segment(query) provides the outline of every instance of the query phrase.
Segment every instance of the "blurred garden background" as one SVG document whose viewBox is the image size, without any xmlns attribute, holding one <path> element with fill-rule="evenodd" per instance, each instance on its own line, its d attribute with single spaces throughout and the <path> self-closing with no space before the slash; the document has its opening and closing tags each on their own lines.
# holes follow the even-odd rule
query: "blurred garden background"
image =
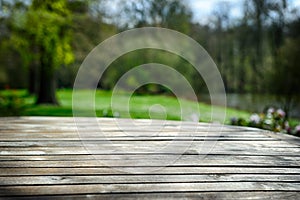
<svg viewBox="0 0 300 200">
<path fill-rule="evenodd" d="M 169 28 L 188 35 L 202 45 L 214 60 L 222 76 L 226 90 L 228 107 L 226 111 L 227 115 L 225 123 L 230 124 L 257 127 L 294 134 L 300 134 L 300 51 L 300 0 L 215 0 L 211 1 L 201 0 L 22 0 L 0 0 L 0 116 L 72 116 L 72 88 L 80 65 L 91 50 L 107 38 L 128 29 L 149 26 Z M 117 113 L 110 108 L 112 90 L 120 77 L 134 66 L 154 62 L 171 66 L 186 77 L 197 94 L 198 102 L 193 102 L 188 99 L 177 100 L 171 91 L 160 85 L 145 85 L 136 90 L 131 100 L 131 118 L 162 118 L 161 113 L 153 111 L 150 117 L 148 110 L 150 105 L 159 104 L 163 105 L 167 112 L 167 119 L 181 120 L 178 101 L 182 101 L 184 106 L 191 107 L 200 106 L 200 121 L 210 122 L 210 99 L 204 81 L 190 63 L 180 57 L 164 51 L 145 49 L 131 52 L 120 57 L 110 65 L 98 84 L 98 89 L 95 96 L 97 100 L 96 113 L 98 117 L 123 117 L 121 108 Z M 136 84 L 137 80 L 132 76 L 129 84 Z M 82 90 L 83 102 L 87 91 Z M 119 101 L 122 106 L 122 95 Z M 82 111 L 86 107 L 82 104 Z"/>
</svg>

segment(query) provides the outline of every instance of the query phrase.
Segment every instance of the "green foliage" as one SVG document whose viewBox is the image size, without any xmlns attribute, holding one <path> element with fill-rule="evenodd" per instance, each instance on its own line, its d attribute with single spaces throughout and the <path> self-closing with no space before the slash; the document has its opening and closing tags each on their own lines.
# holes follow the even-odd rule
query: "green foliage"
<svg viewBox="0 0 300 200">
<path fill-rule="evenodd" d="M 273 82 L 276 83 L 273 88 L 273 91 L 278 94 L 291 95 L 299 94 L 300 92 L 300 87 L 299 89 L 300 82 L 300 78 L 299 80 L 300 74 L 299 65 L 300 59 L 299 54 L 300 56 L 300 36 L 299 38 L 293 39 L 287 39 L 284 45 L 279 50 L 279 62 L 276 67 L 277 68 L 272 77 L 273 77 Z"/>
<path fill-rule="evenodd" d="M 120 5 L 121 11 L 121 18 L 127 19 L 125 22 L 125 26 L 130 27 L 136 27 L 151 26 L 168 28 L 176 30 L 186 34 L 190 34 L 191 26 L 192 14 L 191 9 L 187 6 L 182 1 L 178 0 L 163 0 L 165 1 L 159 0 L 137 0 L 131 1 L 129 0 L 128 3 L 124 3 Z"/>
<path fill-rule="evenodd" d="M 2 92 L 0 96 L 0 116 L 18 116 L 22 115 L 25 109 L 25 103 L 23 97 L 19 95 L 15 92 L 8 92 L 4 93 Z"/>
<path fill-rule="evenodd" d="M 104 89 L 109 90 L 113 88 L 119 78 L 129 70 L 135 67 L 142 65 L 146 63 L 159 63 L 173 68 L 176 70 L 186 78 L 192 86 L 196 93 L 200 94 L 200 92 L 206 92 L 206 87 L 204 83 L 203 79 L 193 66 L 188 62 L 177 55 L 162 50 L 152 49 L 146 49 L 144 50 L 136 50 L 125 54 L 121 56 L 113 62 L 105 72 L 100 82 L 100 86 Z M 172 93 L 165 87 L 158 85 L 149 84 L 145 86 L 138 89 L 137 93 L 144 94 L 159 94 L 172 95 Z M 131 88 L 134 88 L 141 85 L 139 84 L 145 80 L 149 80 L 151 76 L 154 78 L 154 75 L 147 71 L 143 71 L 137 76 L 132 76 L 128 78 L 127 83 Z M 159 75 L 163 75 L 164 73 L 162 69 L 157 68 L 155 78 L 163 80 L 165 77 Z M 180 82 L 174 81 L 173 86 L 176 85 L 177 89 L 181 87 Z M 174 74 L 169 74 L 169 76 L 174 76 L 172 80 L 179 80 Z"/>
<path fill-rule="evenodd" d="M 275 65 L 275 70 L 271 72 L 270 84 L 270 88 L 271 92 L 278 95 L 282 100 L 284 109 L 287 113 L 287 118 L 289 117 L 289 113 L 292 107 L 296 97 L 300 92 L 300 78 L 299 80 L 300 74 L 299 65 L 300 59 L 299 54 L 300 56 L 300 37 L 295 38 L 290 38 L 286 40 L 283 46 L 278 49 L 277 53 L 277 57 Z"/>
<path fill-rule="evenodd" d="M 24 4 L 22 8 L 16 3 L 14 8 L 8 21 L 9 27 L 11 31 L 9 42 L 10 46 L 16 51 L 21 59 L 22 63 L 20 67 L 24 67 L 28 69 L 29 78 L 29 84 L 27 84 L 30 92 L 36 92 L 38 95 L 38 103 L 57 103 L 55 96 L 54 79 L 54 75 L 56 70 L 63 65 L 70 65 L 74 60 L 73 50 L 71 46 L 72 36 L 71 23 L 72 25 L 72 14 L 68 8 L 68 0 L 47 0 L 43 1 L 39 0 L 32 0 L 30 5 Z M 33 88 L 40 88 L 39 92 L 33 90 Z"/>
<path fill-rule="evenodd" d="M 286 105 L 282 106 L 286 112 L 290 109 L 293 95 L 299 94 L 299 46 L 299 27 L 300 22 L 299 17 L 290 13 L 287 21 L 287 1 L 256 0 L 244 1 L 243 14 L 240 18 L 233 18 L 229 3 L 224 3 L 217 5 L 209 23 L 203 25 L 193 21 L 191 9 L 180 0 L 132 0 L 120 1 L 118 15 L 110 15 L 110 10 L 105 10 L 104 3 L 110 1 L 52 0 L 33 0 L 28 2 L 3 0 L 0 18 L 1 25 L 0 42 L 0 87 L 23 88 L 27 86 L 28 78 L 24 78 L 31 71 L 32 64 L 36 64 L 38 71 L 43 64 L 47 66 L 47 72 L 54 75 L 58 69 L 59 87 L 72 87 L 78 68 L 88 53 L 103 40 L 121 30 L 131 27 L 154 26 L 174 29 L 187 34 L 199 42 L 210 54 L 218 66 L 224 81 L 228 93 L 275 93 L 286 97 Z M 146 50 L 142 52 L 137 51 L 129 53 L 117 59 L 105 73 L 98 87 L 110 90 L 121 76 L 131 68 L 145 63 L 154 62 L 165 64 L 173 67 L 186 77 L 193 87 L 198 96 L 205 92 L 205 85 L 197 72 L 185 60 L 166 52 Z M 147 85 L 136 91 L 142 94 L 148 93 L 169 95 L 170 91 L 156 85 Z M 133 87 L 139 84 L 140 79 L 147 77 L 146 73 L 139 77 L 132 77 L 128 80 L 128 84 Z M 244 116 L 249 114 L 243 112 L 243 117 L 236 122 L 240 125 L 244 125 L 248 123 Z M 98 109 L 99 116 L 107 109 L 110 114 L 109 105 Z M 51 113 L 50 107 L 45 106 L 43 114 Z M 52 77 L 43 82 L 53 85 L 54 81 L 49 81 Z M 37 115 L 40 107 L 32 108 Z M 63 115 L 58 108 L 53 111 Z M 42 89 L 42 91 L 51 92 L 55 90 Z M 46 79 L 35 76 L 35 80 Z M 65 113 L 71 113 L 68 107 Z M 143 117 L 137 112 L 136 117 Z M 66 105 L 63 98 L 62 105 Z"/>
<path fill-rule="evenodd" d="M 72 21 L 71 14 L 67 8 L 67 0 L 49 0 L 43 1 L 37 0 L 33 0 L 32 5 L 25 11 L 16 10 L 12 15 L 11 26 L 13 31 L 10 38 L 10 42 L 14 48 L 14 49 L 18 51 L 23 61 L 23 65 L 27 66 L 35 60 L 39 60 L 44 53 L 48 56 L 43 56 L 44 62 L 52 62 L 51 65 L 58 67 L 62 64 L 70 64 L 74 59 L 72 49 L 70 45 L 71 37 L 72 36 L 69 27 Z M 55 59 L 48 59 L 51 57 Z"/>
<path fill-rule="evenodd" d="M 16 73 L 17 69 L 23 66 L 29 66 L 29 71 L 32 63 L 36 61 L 39 66 L 42 61 L 50 66 L 51 70 L 58 69 L 59 87 L 72 87 L 78 68 L 88 53 L 103 40 L 128 27 L 135 27 L 152 26 L 170 28 L 189 35 L 200 43 L 210 54 L 218 66 L 228 93 L 257 93 L 274 92 L 274 84 L 290 88 L 291 84 L 281 83 L 285 80 L 279 77 L 280 81 L 273 81 L 273 77 L 284 74 L 282 69 L 287 67 L 285 60 L 288 56 L 292 56 L 292 49 L 296 50 L 298 44 L 291 47 L 300 31 L 297 17 L 290 16 L 289 21 L 285 19 L 287 4 L 282 1 L 277 2 L 269 0 L 253 1 L 244 1 L 243 14 L 240 18 L 233 18 L 230 2 L 216 3 L 210 21 L 203 25 L 192 20 L 193 14 L 190 7 L 182 1 L 176 0 L 133 0 L 121 1 L 116 8 L 118 14 L 112 14 L 110 9 L 105 8 L 106 3 L 110 5 L 109 1 L 53 0 L 34 0 L 27 2 L 3 0 L 3 7 L 5 14 L 0 17 L 3 30 L 0 35 L 1 56 L 0 83 L 2 87 L 8 82 L 10 86 L 24 75 L 20 73 Z M 106 89 L 112 89 L 116 80 L 127 70 L 135 65 L 153 60 L 173 67 L 184 74 L 199 95 L 203 92 L 204 85 L 197 74 L 183 59 L 179 59 L 161 52 L 156 53 L 146 52 L 144 53 L 134 53 L 113 63 L 114 69 L 106 73 L 103 82 L 98 85 Z M 9 45 L 6 38 L 10 38 Z M 279 91 L 288 91 L 286 88 Z M 11 52 L 10 46 L 15 50 Z M 23 82 L 22 87 L 27 85 Z M 275 61 L 277 57 L 279 62 Z"/>
<path fill-rule="evenodd" d="M 52 67 L 58 67 L 63 64 L 70 64 L 74 59 L 72 49 L 70 45 L 71 39 L 71 31 L 69 27 L 72 21 L 71 14 L 67 8 L 67 0 L 45 0 L 47 1 L 34 0 L 26 15 L 25 30 L 33 37 L 34 41 L 33 41 L 40 49 L 40 54 L 45 63 L 49 63 Z"/>
</svg>

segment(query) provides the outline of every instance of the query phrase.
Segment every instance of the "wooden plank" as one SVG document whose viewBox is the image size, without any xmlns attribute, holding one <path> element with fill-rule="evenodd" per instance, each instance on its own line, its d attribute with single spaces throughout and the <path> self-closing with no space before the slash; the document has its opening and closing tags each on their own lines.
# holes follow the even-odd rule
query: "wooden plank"
<svg viewBox="0 0 300 200">
<path fill-rule="evenodd" d="M 300 161 L 300 155 L 256 155 L 220 154 L 208 154 L 203 155 L 193 154 L 159 153 L 142 153 L 138 154 L 134 153 L 129 154 L 129 153 L 110 153 L 106 154 L 102 154 L 92 155 L 88 154 L 84 155 L 77 155 L 79 154 L 74 155 L 70 154 L 71 155 L 35 155 L 29 156 L 31 155 L 21 156 L 0 156 L 0 161 L 90 161 L 99 159 L 100 160 L 120 160 L 124 159 L 129 160 L 152 159 L 156 159 L 158 160 L 163 159 L 167 156 L 176 157 L 181 156 L 179 159 L 200 161 L 204 161 L 204 162 L 212 160 L 224 160 L 225 163 L 228 160 L 239 159 L 248 160 L 252 159 L 257 160 L 282 160 L 286 161 L 291 160 L 296 161 Z"/>
<path fill-rule="evenodd" d="M 75 127 L 76 124 L 82 126 L 86 128 L 92 127 L 90 122 L 91 122 L 90 118 L 81 118 L 75 125 L 74 119 L 67 117 L 29 117 L 13 118 L 2 118 L 0 122 L 0 126 L 2 131 L 5 127 L 8 128 L 11 123 L 14 127 L 18 127 L 22 130 L 24 130 L 24 124 L 31 124 L 31 128 L 35 124 L 40 124 L 42 129 L 44 127 L 51 128 L 49 125 L 52 125 L 52 127 L 58 126 L 60 131 L 66 128 Z M 235 126 L 235 127 L 224 125 L 212 124 L 202 123 L 198 123 L 201 128 L 205 128 L 209 127 L 211 131 L 213 128 L 217 128 L 218 131 L 221 126 L 223 130 L 227 130 L 233 133 L 236 132 L 241 132 L 245 131 L 266 133 L 264 131 L 259 129 L 246 127 L 241 127 Z M 97 119 L 102 128 L 106 126 L 110 128 L 118 124 L 116 121 L 122 122 L 122 128 L 126 127 L 126 123 L 127 119 L 123 119 L 101 118 Z M 180 127 L 180 124 L 187 125 L 194 125 L 195 123 L 182 122 L 174 121 L 168 121 L 152 120 L 151 127 L 164 125 L 166 127 Z M 134 120 L 138 125 L 149 124 L 149 120 Z M 194 130 L 194 127 L 191 126 L 190 129 Z M 11 128 L 12 130 L 16 130 L 16 128 Z M 132 127 L 128 127 L 129 129 Z M 139 129 L 134 129 L 137 130 Z"/>
<path fill-rule="evenodd" d="M 0 172 L 0 176 L 6 177 L 7 176 L 26 176 L 31 175 L 40 176 L 50 175 L 48 176 L 60 175 L 64 176 L 71 175 L 118 175 L 131 174 L 127 172 L 136 171 L 135 175 L 136 174 L 145 174 L 146 171 L 150 175 L 154 174 L 162 175 L 166 174 L 167 175 L 185 175 L 183 174 L 191 175 L 195 175 L 210 174 L 214 175 L 223 174 L 264 174 L 269 175 L 267 174 L 284 175 L 282 174 L 300 175 L 300 168 L 289 168 L 288 166 L 280 167 L 272 167 L 268 166 L 264 167 L 251 167 L 247 166 L 239 167 L 222 166 L 214 167 L 201 167 L 197 166 L 187 167 L 181 166 L 179 167 L 169 166 L 157 169 L 152 167 L 116 167 L 112 168 L 104 166 L 99 166 L 93 167 L 85 167 L 75 168 L 69 167 L 65 168 L 59 167 L 60 168 L 54 167 L 45 167 L 41 168 L 37 167 L 33 167 L 27 168 L 28 167 L 12 168 L 1 168 Z"/>
<path fill-rule="evenodd" d="M 195 154 L 199 155 L 208 154 L 221 154 L 227 155 L 229 154 L 236 155 L 285 155 L 298 156 L 300 149 L 298 148 L 276 147 L 252 147 L 248 145 L 230 145 L 230 143 L 226 145 L 217 145 L 208 151 L 207 151 L 201 146 L 193 145 L 179 152 L 172 149 L 178 147 L 182 149 L 185 146 L 172 146 L 174 148 L 162 149 L 156 153 L 158 154 Z M 32 155 L 90 155 L 92 153 L 84 147 L 42 147 L 38 147 L 32 146 L 34 147 L 20 148 L 16 148 L 12 147 L 3 149 L 1 147 L 0 154 L 2 156 L 9 156 Z M 97 152 L 96 150 L 92 152 L 94 154 L 142 154 L 149 153 L 153 152 L 150 147 L 146 148 L 125 146 L 115 146 L 113 147 L 104 145 L 97 148 Z"/>
<path fill-rule="evenodd" d="M 243 156 L 263 158 L 266 157 L 271 157 L 275 156 L 282 159 L 286 159 L 286 158 L 290 159 L 293 157 L 300 157 L 300 155 L 295 152 L 285 153 L 287 152 L 272 152 L 270 153 L 267 151 L 250 152 L 222 151 L 218 153 L 211 152 L 207 154 L 199 154 L 196 152 L 191 151 L 187 151 L 183 153 L 169 152 L 160 153 L 128 152 L 121 152 L 111 151 L 101 152 L 101 154 L 95 154 L 95 156 L 91 155 L 88 151 L 84 154 L 39 154 L 39 152 L 33 152 L 27 151 L 20 155 L 12 154 L 0 155 L 0 161 L 31 161 L 38 160 L 51 161 L 49 160 L 56 161 L 63 160 L 67 161 L 74 160 L 94 160 L 97 158 L 103 158 L 107 159 L 108 156 L 115 156 L 115 158 L 122 158 L 125 156 L 131 157 L 140 156 L 146 156 L 144 157 L 151 156 L 148 158 L 152 158 L 157 155 L 157 157 L 166 156 L 182 155 L 183 156 L 189 155 L 202 157 L 205 156 Z M 29 154 L 34 153 L 36 154 Z"/>
<path fill-rule="evenodd" d="M 221 137 L 201 136 L 156 136 L 142 137 L 138 136 L 134 137 L 124 136 L 125 137 L 120 136 L 98 137 L 95 134 L 95 137 L 85 137 L 82 140 L 80 137 L 74 138 L 76 137 L 69 139 L 71 140 L 67 140 L 67 138 L 61 138 L 62 140 L 54 138 L 42 139 L 40 140 L 33 137 L 33 138 L 25 140 L 15 139 L 13 141 L 11 137 L 10 140 L 1 139 L 0 143 L 0 147 L 13 146 L 14 146 L 13 143 L 16 146 L 25 145 L 28 143 L 37 142 L 39 142 L 39 144 L 46 144 L 50 142 L 64 143 L 68 142 L 69 143 L 79 143 L 83 140 L 86 141 L 95 141 L 95 138 L 98 140 L 122 141 L 172 141 L 175 139 L 179 141 L 202 141 L 207 140 L 207 141 L 211 140 L 216 141 L 214 140 L 221 141 L 279 141 L 275 139 L 268 137 L 264 137 L 244 136 L 225 136 Z"/>
<path fill-rule="evenodd" d="M 199 141 L 201 140 L 177 140 L 175 137 L 174 140 L 152 140 L 150 139 L 146 141 L 132 140 L 133 141 L 125 140 L 120 140 L 116 141 L 103 139 L 105 140 L 83 140 L 78 142 L 68 141 L 54 142 L 46 141 L 43 143 L 43 141 L 39 142 L 26 143 L 30 145 L 25 146 L 23 142 L 16 142 L 16 145 L 12 146 L 11 144 L 12 148 L 8 147 L 1 147 L 1 150 L 9 150 L 18 147 L 17 144 L 23 145 L 21 147 L 25 149 L 28 148 L 35 148 L 36 145 L 47 148 L 47 146 L 43 144 L 52 143 L 48 146 L 55 146 L 55 144 L 60 145 L 67 145 L 75 147 L 82 147 L 84 143 L 86 145 L 92 144 L 90 145 L 113 146 L 124 146 L 122 147 L 131 146 L 137 146 L 142 144 L 145 148 L 147 146 L 151 147 L 154 146 L 158 146 L 172 143 L 174 145 L 180 146 L 185 145 L 190 143 L 195 146 L 201 147 L 201 143 L 213 141 L 215 146 L 239 146 L 241 149 L 247 147 L 263 147 L 270 148 L 274 147 L 279 148 L 300 148 L 300 146 L 296 145 L 290 144 L 284 141 L 276 141 L 271 140 L 259 141 L 234 141 L 236 140 L 229 141 L 207 140 Z"/>
<path fill-rule="evenodd" d="M 58 129 L 63 130 L 68 130 L 76 128 L 76 125 L 89 129 L 93 128 L 99 130 L 99 125 L 106 130 L 119 130 L 118 128 L 114 128 L 121 123 L 123 129 L 124 128 L 130 130 L 141 130 L 139 126 L 144 126 L 149 129 L 145 131 L 153 131 L 149 125 L 154 128 L 155 127 L 173 128 L 182 128 L 185 130 L 195 130 L 195 122 L 164 121 L 158 120 L 152 120 L 150 124 L 148 120 L 135 120 L 135 124 L 139 127 L 134 129 L 127 119 L 118 119 L 106 118 L 108 119 L 101 118 L 97 120 L 93 119 L 86 118 L 81 121 L 76 121 L 76 124 L 72 118 L 69 119 L 61 117 L 55 118 L 51 117 L 40 120 L 36 118 L 32 117 L 25 117 L 19 120 L 14 120 L 10 118 L 6 120 L 1 120 L 0 124 L 1 130 L 18 130 L 18 129 L 22 130 L 25 128 L 32 129 L 38 129 L 40 128 L 48 130 Z M 217 124 L 198 123 L 198 130 L 212 131 L 216 130 L 220 130 L 220 126 L 222 129 L 222 131 L 238 132 L 243 131 L 260 132 L 262 130 L 245 127 L 235 127 Z M 99 123 L 98 124 L 92 123 L 90 123 L 94 121 Z M 13 128 L 10 124 L 14 124 Z"/>
<path fill-rule="evenodd" d="M 96 194 L 103 193 L 101 194 L 124 193 L 142 193 L 165 192 L 220 192 L 229 191 L 233 192 L 244 191 L 273 191 L 277 192 L 279 191 L 300 192 L 300 183 L 285 183 L 263 182 L 222 182 L 212 183 L 158 183 L 126 184 L 97 184 L 75 185 L 57 185 L 17 186 L 2 186 L 0 189 L 0 196 L 9 196 L 13 195 L 17 196 L 36 195 L 50 195 L 57 194 L 55 195 L 66 194 Z"/>
<path fill-rule="evenodd" d="M 58 150 L 62 148 L 66 150 L 73 150 L 75 149 L 80 150 L 88 148 L 91 149 L 100 149 L 98 150 L 112 149 L 116 150 L 116 148 L 121 147 L 124 151 L 126 148 L 137 150 L 142 147 L 144 148 L 161 147 L 166 147 L 166 146 L 178 148 L 183 147 L 191 147 L 191 149 L 210 148 L 208 147 L 219 149 L 217 148 L 232 149 L 238 149 L 243 150 L 261 148 L 274 148 L 285 149 L 286 151 L 290 151 L 299 150 L 300 147 L 285 142 L 277 141 L 224 141 L 206 140 L 202 141 L 182 140 L 178 140 L 174 139 L 176 140 L 156 141 L 157 140 L 151 141 L 152 140 L 146 141 L 123 141 L 101 140 L 96 140 L 69 141 L 45 141 L 37 142 L 39 141 L 25 142 L 16 142 L 16 146 L 12 143 L 8 143 L 4 146 L 0 147 L 0 152 L 9 151 L 18 151 L 18 149 L 29 150 L 43 150 L 47 151 L 49 149 Z"/>
<path fill-rule="evenodd" d="M 214 124 L 199 123 L 199 129 L 194 133 L 195 123 L 187 122 L 165 121 L 153 120 L 149 127 L 149 120 L 138 120 L 134 121 L 140 126 L 132 127 L 127 119 L 96 119 L 102 127 L 92 123 L 90 118 L 81 118 L 75 125 L 73 118 L 31 117 L 0 119 L 0 196 L 13 198 L 26 196 L 30 199 L 50 198 L 105 198 L 143 198 L 147 199 L 178 198 L 231 198 L 271 198 L 286 199 L 291 198 L 298 199 L 300 191 L 300 139 L 291 136 L 281 135 L 253 128 L 225 126 Z M 82 137 L 87 140 L 82 142 L 76 131 L 76 124 L 87 132 Z M 122 124 L 123 133 L 118 127 L 118 123 Z M 91 155 L 87 148 L 93 152 L 97 155 Z M 99 130 L 105 131 L 101 136 Z M 167 144 L 170 148 L 164 149 Z M 176 135 L 178 140 L 173 140 Z M 156 132 L 161 128 L 162 132 Z"/>
<path fill-rule="evenodd" d="M 230 199 L 234 200 L 239 199 L 237 200 L 243 199 L 247 200 L 248 199 L 270 199 L 277 200 L 296 199 L 300 199 L 300 192 L 290 192 L 286 191 L 284 192 L 264 191 L 240 192 L 236 192 L 230 191 L 228 192 L 175 192 L 169 193 L 171 192 L 161 193 L 135 193 L 137 194 L 132 193 L 128 194 L 129 193 L 109 194 L 97 194 L 75 195 L 66 195 L 44 196 L 38 196 L 20 197 L 16 196 L 12 197 L 7 197 L 4 199 L 10 200 L 14 200 L 18 199 L 23 200 L 36 200 L 36 199 L 40 200 L 47 199 L 45 200 L 53 199 L 57 200 L 64 199 L 62 200 L 71 199 L 97 199 L 106 200 L 117 199 L 128 200 L 137 199 L 150 200 L 173 199 L 193 199 L 197 200 L 200 199 L 204 200 L 219 199 L 223 199 L 227 200 Z"/>
<path fill-rule="evenodd" d="M 284 182 L 291 183 L 299 183 L 300 175 L 285 175 L 287 174 L 280 175 L 278 174 L 274 175 L 266 174 L 262 175 L 252 174 L 220 174 L 216 175 L 212 174 L 206 175 L 177 175 L 179 174 L 173 175 L 134 175 L 130 174 L 126 175 L 121 175 L 93 175 L 77 176 L 79 175 L 71 176 L 27 176 L 17 177 L 19 176 L 0 177 L 0 186 L 39 185 L 61 185 L 72 184 L 70 185 L 79 184 L 129 184 L 152 183 L 199 183 L 222 182 L 273 182 L 280 183 Z"/>
<path fill-rule="evenodd" d="M 96 159 L 87 160 L 79 161 L 68 160 L 59 161 L 61 160 L 55 161 L 50 160 L 44 161 L 37 160 L 33 161 L 2 161 L 0 164 L 1 167 L 45 167 L 93 167 L 101 165 L 108 166 L 160 166 L 162 167 L 167 165 L 178 166 L 274 166 L 281 166 L 300 167 L 300 157 L 290 157 L 286 156 L 282 157 L 264 156 L 259 157 L 245 156 L 215 156 L 217 155 L 203 157 L 199 156 L 177 156 L 179 155 L 169 156 L 167 160 L 165 155 L 161 156 L 157 155 L 151 156 L 135 156 L 129 155 L 121 156 L 109 155 L 105 157 L 101 156 L 95 156 Z"/>
<path fill-rule="evenodd" d="M 120 129 L 114 130 L 110 130 L 94 129 L 92 130 L 87 127 L 86 132 L 82 133 L 82 135 L 84 134 L 92 136 L 96 136 L 101 137 L 101 136 L 110 137 L 116 136 L 117 137 L 121 137 L 130 135 L 134 136 L 138 136 L 153 137 L 153 135 L 158 136 L 168 136 L 172 137 L 177 136 L 185 136 L 189 137 L 192 136 L 215 137 L 265 137 L 273 138 L 269 135 L 256 132 L 249 132 L 239 131 L 235 132 L 229 131 L 210 132 L 204 131 L 174 130 L 152 131 L 124 130 Z M 11 129 L 13 130 L 1 130 L 1 137 L 3 138 L 11 135 L 14 139 L 14 136 L 20 136 L 25 135 L 27 136 L 38 137 L 40 133 L 42 136 L 59 137 L 61 133 L 64 137 L 70 137 L 79 138 L 77 130 L 64 130 L 63 128 L 59 128 L 51 130 L 46 129 L 48 128 L 38 129 L 26 129 L 24 128 L 20 130 Z"/>
</svg>

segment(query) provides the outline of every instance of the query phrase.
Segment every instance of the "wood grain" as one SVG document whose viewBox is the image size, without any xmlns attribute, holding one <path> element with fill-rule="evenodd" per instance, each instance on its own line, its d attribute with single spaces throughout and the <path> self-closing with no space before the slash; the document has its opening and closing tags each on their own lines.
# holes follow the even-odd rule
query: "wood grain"
<svg viewBox="0 0 300 200">
<path fill-rule="evenodd" d="M 135 120 L 135 127 L 131 126 L 128 119 L 121 119 L 101 118 L 97 119 L 85 118 L 74 119 L 66 117 L 9 117 L 0 119 L 0 199 L 133 199 L 183 199 L 300 199 L 300 142 L 299 138 L 282 134 L 274 133 L 253 128 L 226 126 L 214 124 L 152 120 Z M 78 128 L 85 132 L 77 132 Z"/>
</svg>

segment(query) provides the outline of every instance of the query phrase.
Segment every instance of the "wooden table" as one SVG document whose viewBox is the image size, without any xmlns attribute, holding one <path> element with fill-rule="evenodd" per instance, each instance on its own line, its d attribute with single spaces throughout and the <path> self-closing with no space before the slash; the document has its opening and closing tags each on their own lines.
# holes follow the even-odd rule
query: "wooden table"
<svg viewBox="0 0 300 200">
<path fill-rule="evenodd" d="M 110 119 L 106 118 L 94 119 L 98 121 L 100 126 L 95 126 L 90 118 L 83 118 L 75 123 L 73 118 L 48 117 L 23 117 L 19 118 L 0 118 L 0 198 L 14 199 L 18 198 L 39 199 L 63 199 L 70 198 L 109 199 L 113 198 L 128 199 L 134 198 L 147 199 L 181 198 L 210 199 L 246 198 L 281 199 L 300 199 L 300 139 L 282 134 L 277 134 L 257 129 L 242 127 L 224 126 L 220 132 L 221 125 L 199 123 L 197 131 L 193 132 L 195 125 L 189 122 L 182 123 L 173 121 L 154 121 L 149 127 L 149 120 L 136 120 L 137 126 L 133 127 L 124 119 Z M 77 127 L 81 127 L 81 132 L 77 133 Z M 122 127 L 117 126 L 121 121 Z"/>
</svg>

